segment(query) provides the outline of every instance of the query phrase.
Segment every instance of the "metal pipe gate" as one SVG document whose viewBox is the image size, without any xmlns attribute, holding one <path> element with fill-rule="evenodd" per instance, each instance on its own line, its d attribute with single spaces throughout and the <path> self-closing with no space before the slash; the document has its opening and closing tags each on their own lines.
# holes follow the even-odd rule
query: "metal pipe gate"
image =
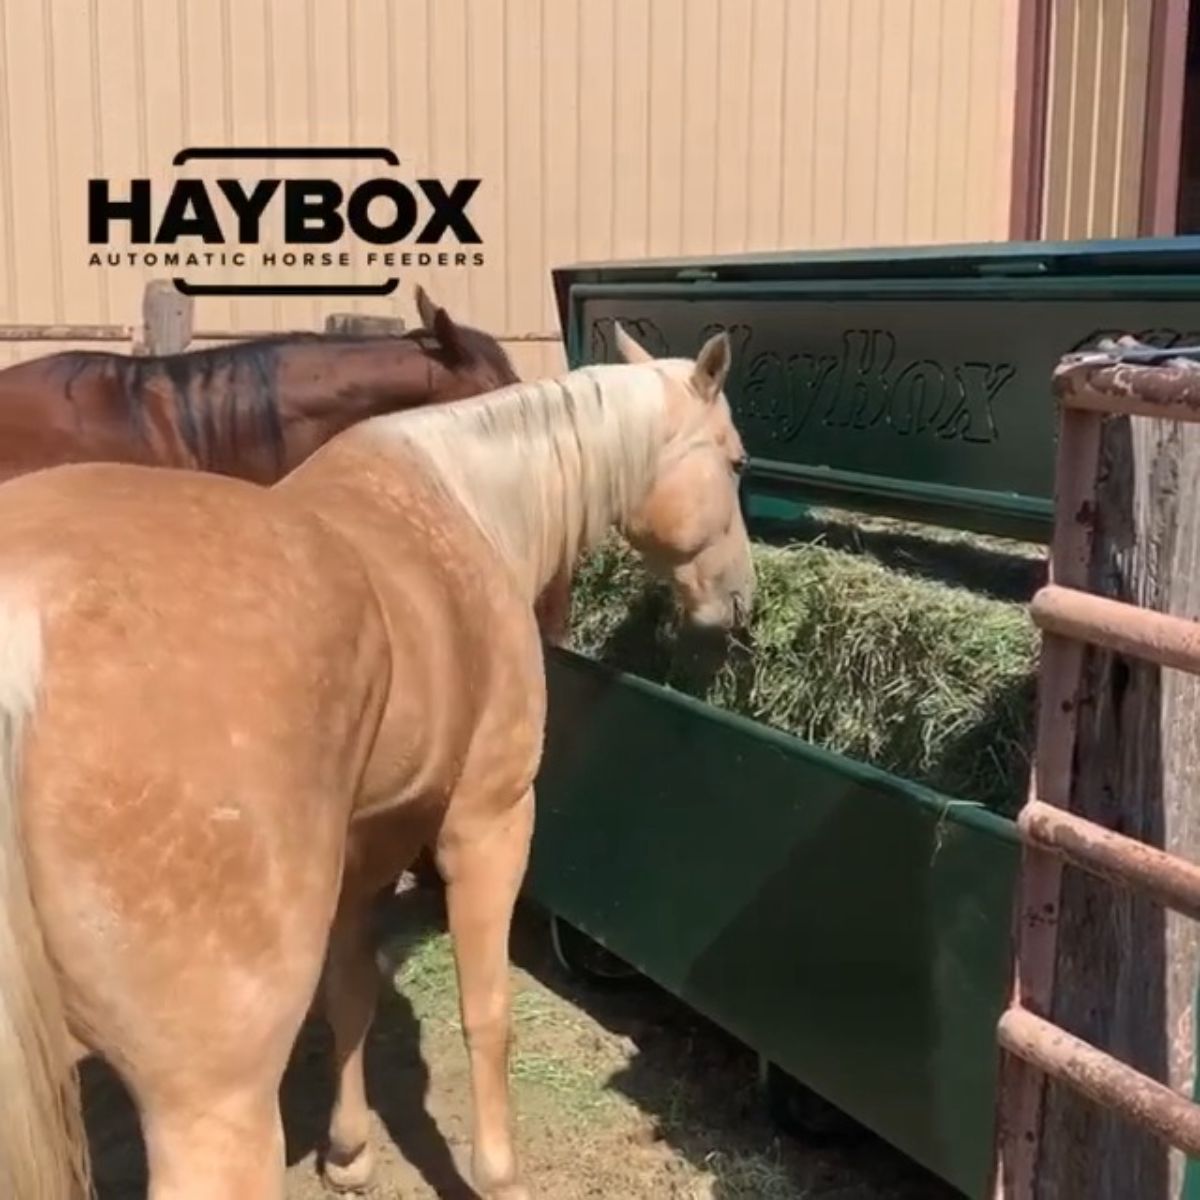
<svg viewBox="0 0 1200 1200">
<path fill-rule="evenodd" d="M 1017 820 L 1023 847 L 1016 916 L 1016 959 L 1011 1003 L 998 1022 L 998 1041 L 1004 1052 L 999 1093 L 997 1151 L 993 1184 L 995 1200 L 1030 1200 L 1034 1194 L 1044 1082 L 1047 1076 L 1114 1110 L 1190 1156 L 1200 1157 L 1200 1106 L 1051 1022 L 1061 874 L 1065 862 L 1118 885 L 1138 890 L 1162 905 L 1200 920 L 1200 867 L 1134 839 L 1108 830 L 1070 812 L 1078 694 L 1086 644 L 1200 675 L 1200 624 L 1098 596 L 1088 591 L 1096 507 L 1095 498 L 1102 423 L 1108 413 L 1200 422 L 1200 350 L 1161 351 L 1124 339 L 1093 352 L 1065 357 L 1054 373 L 1054 390 L 1060 406 L 1054 525 L 1047 583 L 1034 598 L 1030 613 L 1043 633 L 1035 755 L 1028 799 Z"/>
</svg>

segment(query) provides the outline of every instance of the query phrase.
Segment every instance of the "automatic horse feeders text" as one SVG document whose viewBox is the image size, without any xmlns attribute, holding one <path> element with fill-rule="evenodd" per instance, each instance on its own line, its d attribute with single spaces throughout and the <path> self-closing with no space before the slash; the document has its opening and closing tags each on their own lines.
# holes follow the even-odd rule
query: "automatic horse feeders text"
<svg viewBox="0 0 1200 1200">
<path fill-rule="evenodd" d="M 550 727 L 539 787 L 539 817 L 527 887 L 533 898 L 745 1041 L 767 1061 L 814 1090 L 973 1198 L 984 1196 L 993 1146 L 998 1019 L 1006 1004 L 1018 840 L 1014 824 L 969 796 L 949 796 L 564 649 L 550 660 Z M 1051 526 L 1055 414 L 1050 377 L 1061 355 L 1121 332 L 1162 346 L 1200 340 L 1200 238 L 1156 242 L 1006 245 L 899 252 L 845 252 L 603 264 L 555 271 L 560 316 L 571 364 L 614 359 L 613 322 L 618 320 L 653 354 L 692 354 L 716 328 L 728 329 L 735 353 L 727 391 L 751 461 L 744 494 L 753 533 L 762 538 L 798 529 L 812 503 L 979 533 L 1044 542 Z"/>
</svg>

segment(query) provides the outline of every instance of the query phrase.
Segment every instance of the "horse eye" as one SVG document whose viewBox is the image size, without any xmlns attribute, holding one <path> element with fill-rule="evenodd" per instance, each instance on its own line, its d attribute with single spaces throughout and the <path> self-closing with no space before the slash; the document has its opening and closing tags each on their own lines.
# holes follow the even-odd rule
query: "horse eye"
<svg viewBox="0 0 1200 1200">
<path fill-rule="evenodd" d="M 740 475 L 745 471 L 748 461 L 747 457 L 741 457 L 733 461 L 732 468 L 735 475 Z"/>
</svg>

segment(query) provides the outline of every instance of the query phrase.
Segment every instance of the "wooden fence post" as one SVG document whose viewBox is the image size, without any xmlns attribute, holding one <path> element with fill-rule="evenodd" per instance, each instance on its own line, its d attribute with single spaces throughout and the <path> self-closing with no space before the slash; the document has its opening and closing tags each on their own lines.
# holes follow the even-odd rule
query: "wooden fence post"
<svg viewBox="0 0 1200 1200">
<path fill-rule="evenodd" d="M 1079 870 L 1063 873 L 1053 1021 L 1184 1094 L 1193 1093 L 1200 926 L 1188 919 Z M 1200 678 L 1093 648 L 1087 652 L 1079 713 L 1073 810 L 1079 815 L 1193 861 L 1200 860 L 1200 737 Z M 1200 425 L 1122 416 L 1107 422 L 1102 443 L 1092 584 L 1098 594 L 1193 620 L 1200 617 Z M 1035 1196 L 1040 1200 L 1177 1200 L 1184 1174 L 1185 1156 L 1066 1087 L 1047 1083 Z"/>
<path fill-rule="evenodd" d="M 405 323 L 403 318 L 377 315 L 353 313 L 331 313 L 326 316 L 325 331 L 327 335 L 372 336 L 399 336 L 405 332 Z"/>
<path fill-rule="evenodd" d="M 180 293 L 168 279 L 149 280 L 145 288 L 143 299 L 143 319 L 144 337 L 141 347 L 135 347 L 135 352 L 152 355 L 172 354 L 185 350 L 192 340 L 194 305 L 193 299 Z"/>
</svg>

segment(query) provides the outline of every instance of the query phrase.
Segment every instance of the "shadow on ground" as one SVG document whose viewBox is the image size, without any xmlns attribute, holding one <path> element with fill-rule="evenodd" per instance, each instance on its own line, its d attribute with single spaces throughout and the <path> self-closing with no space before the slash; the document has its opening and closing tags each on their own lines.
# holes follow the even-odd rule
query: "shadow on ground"
<svg viewBox="0 0 1200 1200">
<path fill-rule="evenodd" d="M 520 908 L 513 933 L 513 965 L 555 1005 L 545 1020 L 571 1020 L 581 1012 L 598 1037 L 620 1048 L 620 1068 L 596 1083 L 623 1100 L 631 1120 L 629 1151 L 678 1162 L 679 1171 L 648 1175 L 644 1192 L 627 1172 L 619 1176 L 623 1200 L 954 1200 L 956 1194 L 857 1126 L 838 1127 L 835 1143 L 782 1135 L 766 1116 L 756 1084 L 756 1062 L 749 1050 L 645 980 L 602 990 L 568 977 L 553 957 L 546 919 L 536 908 Z M 444 1135 L 448 1113 L 445 1093 L 431 1105 L 431 1077 L 419 1044 L 420 1029 L 410 1001 L 386 986 L 367 1050 L 368 1091 L 372 1105 L 401 1155 L 414 1170 L 386 1177 L 372 1196 L 435 1196 L 442 1200 L 474 1200 L 476 1193 L 464 1181 Z M 289 1164 L 302 1164 L 300 1181 L 290 1177 L 288 1195 L 303 1200 L 322 1193 L 311 1159 L 322 1152 L 332 1097 L 328 1030 L 315 1015 L 305 1023 L 284 1078 L 282 1098 Z M 100 1200 L 134 1200 L 145 1196 L 145 1156 L 135 1112 L 120 1082 L 103 1066 L 89 1062 L 84 1071 L 85 1105 Z M 445 928 L 440 891 L 417 889 L 388 900 L 380 911 L 381 964 L 389 978 L 408 953 Z M 614 1181 L 583 1166 L 578 1184 L 564 1158 L 591 1136 L 586 1123 L 572 1122 L 561 1130 L 535 1129 L 526 1158 L 530 1184 L 570 1175 L 572 1196 L 611 1196 Z M 448 1121 L 461 1145 L 465 1142 L 469 1104 L 462 1064 L 437 1062 L 439 1077 L 452 1076 L 453 1108 Z M 601 1158 L 621 1156 L 622 1142 L 596 1127 L 597 1137 L 608 1136 Z M 539 1200 L 561 1200 L 561 1183 L 536 1190 Z M 535 1124 L 551 1120 L 535 1112 L 527 1115 Z"/>
<path fill-rule="evenodd" d="M 653 1134 L 713 1179 L 705 1200 L 884 1200 L 962 1200 L 959 1194 L 815 1096 L 798 1097 L 809 1106 L 804 1117 L 823 1131 L 812 1136 L 785 1134 L 769 1119 L 759 1087 L 757 1058 L 747 1047 L 643 977 L 600 986 L 570 977 L 553 957 L 547 917 L 531 905 L 523 908 L 513 944 L 514 963 L 616 1035 L 633 1043 L 627 1066 L 610 1078 L 608 1086 L 633 1101 L 651 1120 Z"/>
<path fill-rule="evenodd" d="M 400 1153 L 440 1200 L 477 1200 L 477 1193 L 465 1182 L 452 1157 L 444 1137 L 426 1107 L 431 1073 L 420 1052 L 418 1024 L 409 1001 L 390 987 L 381 986 L 379 1011 L 369 1036 L 366 1060 L 366 1080 L 370 1103 Z M 139 1200 L 146 1195 L 146 1154 L 135 1109 L 123 1084 L 105 1064 L 90 1060 L 82 1070 L 85 1116 L 96 1178 L 97 1200 Z M 331 1038 L 325 1020 L 315 1013 L 308 1017 L 297 1039 L 280 1091 L 289 1168 L 316 1153 L 313 1171 L 324 1155 L 333 1094 Z M 380 906 L 380 935 L 409 947 L 441 927 L 436 898 L 415 893 L 413 903 L 386 902 Z M 314 1194 L 319 1194 L 319 1181 L 314 1179 Z"/>
</svg>

